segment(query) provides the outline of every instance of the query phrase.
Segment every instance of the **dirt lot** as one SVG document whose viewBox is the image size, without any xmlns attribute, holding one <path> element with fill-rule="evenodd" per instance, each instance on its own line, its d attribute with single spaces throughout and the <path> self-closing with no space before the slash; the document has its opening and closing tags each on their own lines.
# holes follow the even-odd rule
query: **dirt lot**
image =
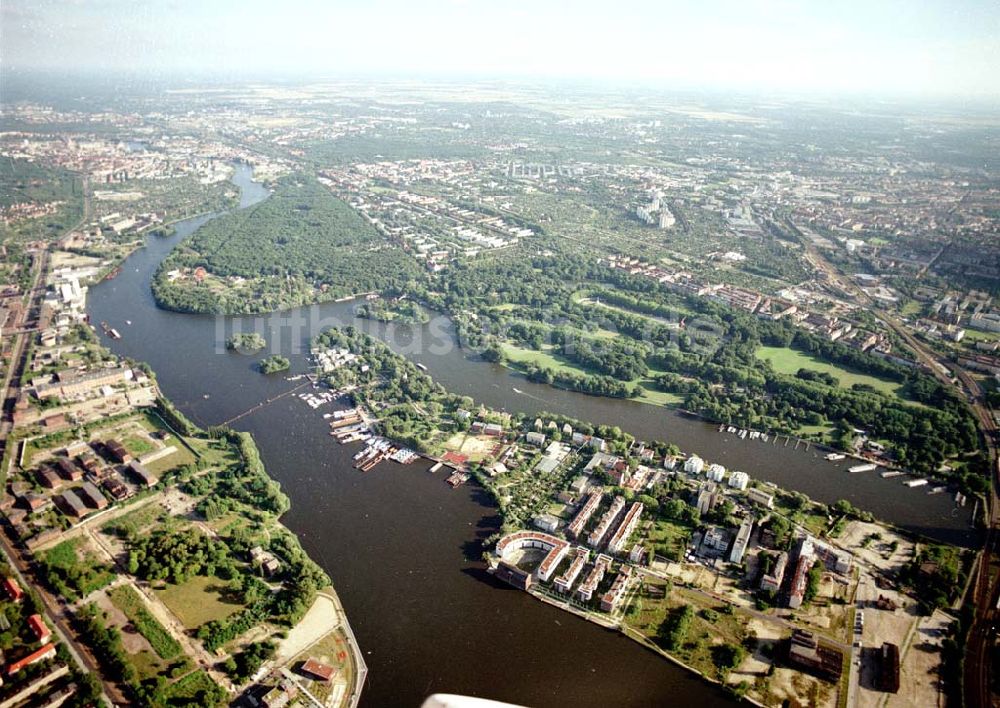
<svg viewBox="0 0 1000 708">
<path fill-rule="evenodd" d="M 848 621 L 851 607 L 849 601 L 851 596 L 850 587 L 833 574 L 824 573 L 819 592 L 813 602 L 800 608 L 795 614 L 796 621 L 807 629 L 827 635 L 836 640 L 846 642 L 850 640 Z"/>
<path fill-rule="evenodd" d="M 189 515 L 193 510 L 197 500 L 181 491 L 175 487 L 171 487 L 164 492 L 160 500 L 162 507 L 172 516 L 184 517 Z"/>
<path fill-rule="evenodd" d="M 762 651 L 772 654 L 780 648 L 780 641 L 789 635 L 790 631 L 758 619 L 751 619 L 746 629 L 757 636 L 757 649 L 748 656 L 737 670 L 730 673 L 727 683 L 736 684 L 747 680 L 754 688 L 756 697 L 768 705 L 781 705 L 787 701 L 792 705 L 815 705 L 831 707 L 837 704 L 837 688 L 832 684 L 795 670 L 777 666 L 771 676 L 766 676 L 772 661 Z"/>
<path fill-rule="evenodd" d="M 115 586 L 110 586 L 93 596 L 93 600 L 108 616 L 108 625 L 121 629 L 122 644 L 126 652 L 133 656 L 143 651 L 153 652 L 151 645 L 141 634 L 133 630 L 129 631 L 124 629 L 130 622 L 123 612 L 114 605 L 108 596 L 107 591 Z"/>
<path fill-rule="evenodd" d="M 487 436 L 477 436 L 458 432 L 443 443 L 445 448 L 459 453 L 468 457 L 470 461 L 477 462 L 487 457 L 498 443 L 498 438 Z"/>
<path fill-rule="evenodd" d="M 310 647 L 336 628 L 339 624 L 339 619 L 333 599 L 326 595 L 321 594 L 316 597 L 313 605 L 299 623 L 289 631 L 287 638 L 282 641 L 276 656 L 276 662 L 281 665 Z"/>
<path fill-rule="evenodd" d="M 860 708 L 873 708 L 880 706 L 921 708 L 942 705 L 944 699 L 938 688 L 938 673 L 940 665 L 940 645 L 953 618 L 939 611 L 930 617 L 917 617 L 911 607 L 890 612 L 869 608 L 865 611 L 864 650 L 858 704 Z M 901 650 L 900 689 L 896 695 L 875 690 L 874 683 L 876 678 L 875 653 L 883 642 L 895 643 Z"/>
<path fill-rule="evenodd" d="M 918 706 L 922 707 L 942 705 L 944 700 L 938 689 L 938 673 L 940 669 L 940 645 L 953 619 L 939 611 L 928 618 L 921 618 L 905 650 L 901 663 L 900 690 L 898 694 L 890 697 L 886 705 L 893 708 L 900 706 Z"/>
<path fill-rule="evenodd" d="M 889 529 L 875 524 L 858 521 L 851 521 L 846 526 L 840 538 L 836 540 L 836 544 L 854 554 L 859 561 L 883 572 L 897 571 L 913 554 L 913 543 Z M 866 544 L 868 538 L 873 539 Z M 881 538 L 874 538 L 877 534 Z"/>
</svg>

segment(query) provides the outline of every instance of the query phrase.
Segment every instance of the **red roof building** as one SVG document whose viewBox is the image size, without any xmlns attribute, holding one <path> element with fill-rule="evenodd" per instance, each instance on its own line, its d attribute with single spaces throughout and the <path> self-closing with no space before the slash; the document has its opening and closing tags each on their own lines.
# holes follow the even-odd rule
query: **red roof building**
<svg viewBox="0 0 1000 708">
<path fill-rule="evenodd" d="M 10 577 L 8 577 L 3 580 L 3 588 L 10 600 L 17 602 L 23 598 L 24 593 L 17 581 Z"/>
<path fill-rule="evenodd" d="M 329 682 L 335 673 L 335 669 L 330 666 L 309 658 L 303 664 L 300 670 L 302 673 L 313 679 L 325 682 Z"/>
<path fill-rule="evenodd" d="M 40 615 L 38 614 L 34 614 L 28 617 L 28 623 L 29 627 L 35 635 L 36 639 L 39 643 L 43 643 L 47 642 L 51 635 L 51 632 Z"/>
<path fill-rule="evenodd" d="M 51 657 L 56 654 L 56 648 L 52 643 L 46 645 L 19 660 L 8 665 L 6 672 L 7 676 L 12 676 L 24 668 L 30 665 Z"/>
</svg>

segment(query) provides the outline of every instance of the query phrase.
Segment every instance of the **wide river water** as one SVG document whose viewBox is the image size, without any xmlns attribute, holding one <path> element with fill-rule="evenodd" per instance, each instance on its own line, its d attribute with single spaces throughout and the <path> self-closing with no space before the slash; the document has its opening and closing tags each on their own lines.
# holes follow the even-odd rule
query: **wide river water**
<svg viewBox="0 0 1000 708">
<path fill-rule="evenodd" d="M 330 408 L 311 409 L 294 395 L 284 397 L 234 422 L 233 427 L 253 433 L 269 473 L 281 483 L 293 505 L 283 521 L 299 536 L 306 550 L 329 573 L 343 602 L 370 669 L 363 706 L 417 706 L 431 692 L 464 693 L 534 706 L 630 706 L 731 704 L 721 692 L 625 638 L 496 583 L 485 573 L 480 542 L 500 525 L 495 509 L 474 483 L 452 490 L 422 464 L 404 466 L 386 462 L 367 474 L 350 466 L 355 446 L 336 445 L 321 414 Z M 150 239 L 125 262 L 119 276 L 90 288 L 87 308 L 93 322 L 105 321 L 122 333 L 122 340 L 103 340 L 115 352 L 152 365 L 164 393 L 201 426 L 222 423 L 297 385 L 280 376 L 263 377 L 253 369 L 257 358 L 223 349 L 230 332 L 258 330 L 268 338 L 269 348 L 292 358 L 291 375 L 307 371 L 308 339 L 326 325 L 352 323 L 389 342 L 394 349 L 425 365 L 432 376 L 447 388 L 493 407 L 534 413 L 545 410 L 618 426 L 643 439 L 674 442 L 684 450 L 828 503 L 843 498 L 903 528 L 947 541 L 973 543 L 969 509 L 956 509 L 950 494 L 931 495 L 871 473 L 848 474 L 845 463 L 828 463 L 815 450 L 747 441 L 717 431 L 717 427 L 662 409 L 628 401 L 588 396 L 531 383 L 502 367 L 485 362 L 455 346 L 451 325 L 442 317 L 425 326 L 389 326 L 353 318 L 353 303 L 330 303 L 269 316 L 234 318 L 178 314 L 157 309 L 149 290 L 150 279 L 171 248 L 211 218 L 199 217 L 177 223 L 174 236 Z M 240 164 L 232 181 L 242 189 L 241 208 L 267 198 L 267 189 L 252 181 L 250 168 Z"/>
</svg>

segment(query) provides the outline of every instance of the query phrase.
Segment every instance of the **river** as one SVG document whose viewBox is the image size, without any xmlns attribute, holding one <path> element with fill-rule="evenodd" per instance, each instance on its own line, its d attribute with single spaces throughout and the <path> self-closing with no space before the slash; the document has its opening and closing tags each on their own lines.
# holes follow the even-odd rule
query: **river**
<svg viewBox="0 0 1000 708">
<path fill-rule="evenodd" d="M 351 468 L 353 446 L 339 447 L 330 436 L 321 415 L 291 395 L 238 420 L 233 427 L 253 433 L 269 473 L 281 483 L 293 503 L 284 521 L 334 581 L 370 668 L 363 706 L 416 706 L 432 692 L 464 693 L 536 706 L 648 706 L 672 702 L 718 704 L 730 701 L 721 692 L 627 639 L 496 583 L 484 571 L 479 540 L 493 533 L 500 521 L 485 495 L 472 484 L 453 490 L 419 464 L 407 466 L 385 463 L 366 475 Z M 224 340 L 234 329 L 262 331 L 272 349 L 292 358 L 291 375 L 307 371 L 307 340 L 324 324 L 355 323 L 426 366 L 437 382 L 490 406 L 532 413 L 543 410 L 616 425 L 642 438 L 672 441 L 685 450 L 829 503 L 842 497 L 901 527 L 948 541 L 971 544 L 970 509 L 956 509 L 949 494 L 931 495 L 870 473 L 848 475 L 845 463 L 828 463 L 813 451 L 747 441 L 716 432 L 716 427 L 669 411 L 628 401 L 587 396 L 532 383 L 497 365 L 486 363 L 454 346 L 451 325 L 442 317 L 425 326 L 395 326 L 353 319 L 353 303 L 329 303 L 270 316 L 237 318 L 188 315 L 157 309 L 149 289 L 150 278 L 172 247 L 212 217 L 204 216 L 179 222 L 169 238 L 152 237 L 124 263 L 120 276 L 90 288 L 87 305 L 92 321 L 106 321 L 122 333 L 122 340 L 103 340 L 115 352 L 152 365 L 164 393 L 201 426 L 221 423 L 296 385 L 279 376 L 263 377 L 252 368 L 258 358 L 225 351 Z M 267 189 L 252 181 L 250 169 L 240 164 L 232 181 L 242 189 L 241 208 L 267 197 Z"/>
</svg>

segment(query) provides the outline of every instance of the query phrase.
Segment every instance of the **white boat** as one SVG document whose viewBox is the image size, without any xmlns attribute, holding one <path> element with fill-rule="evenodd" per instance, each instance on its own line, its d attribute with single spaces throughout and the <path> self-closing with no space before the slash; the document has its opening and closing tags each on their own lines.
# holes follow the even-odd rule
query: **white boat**
<svg viewBox="0 0 1000 708">
<path fill-rule="evenodd" d="M 418 362 L 417 361 L 416 366 L 423 371 L 428 371 L 428 368 L 423 364 Z"/>
<path fill-rule="evenodd" d="M 832 461 L 837 461 L 845 459 L 846 455 L 839 453 L 830 453 L 825 456 L 825 460 Z"/>
<path fill-rule="evenodd" d="M 913 488 L 928 485 L 928 479 L 915 479 L 913 480 L 909 480 L 904 482 L 905 485 L 911 488 Z"/>
</svg>

